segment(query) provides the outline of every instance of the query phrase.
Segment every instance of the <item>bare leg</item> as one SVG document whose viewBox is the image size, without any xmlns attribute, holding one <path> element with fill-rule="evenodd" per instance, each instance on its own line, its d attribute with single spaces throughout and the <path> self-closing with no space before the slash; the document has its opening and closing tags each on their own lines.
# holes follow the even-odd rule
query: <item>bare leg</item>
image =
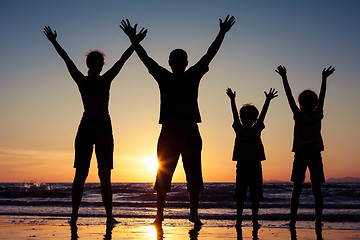
<svg viewBox="0 0 360 240">
<path fill-rule="evenodd" d="M 89 169 L 87 168 L 76 168 L 76 171 L 72 187 L 72 212 L 71 217 L 70 224 L 76 224 L 76 222 L 78 218 L 78 212 L 81 200 L 83 195 L 83 191 L 85 182 L 88 175 Z"/>
<path fill-rule="evenodd" d="M 237 226 L 236 230 L 237 234 L 237 240 L 243 240 L 242 231 L 242 227 L 241 226 Z M 255 239 L 254 237 L 253 239 Z"/>
<path fill-rule="evenodd" d="M 162 190 L 158 190 L 157 193 L 157 214 L 155 219 L 153 223 L 153 225 L 157 226 L 161 226 L 162 222 L 164 219 L 164 215 L 163 215 L 165 204 L 166 195 L 166 191 Z"/>
<path fill-rule="evenodd" d="M 322 226 L 322 219 L 323 203 L 323 199 L 321 187 L 321 183 L 312 183 L 312 190 L 314 195 L 315 209 L 316 218 L 315 223 L 316 230 L 321 232 Z"/>
<path fill-rule="evenodd" d="M 252 211 L 252 219 L 253 227 L 254 229 L 258 229 L 260 225 L 259 226 L 258 219 L 258 214 L 259 206 L 259 202 L 252 202 L 252 207 L 251 205 Z"/>
<path fill-rule="evenodd" d="M 299 203 L 300 195 L 302 191 L 303 183 L 301 182 L 294 182 L 290 205 L 290 212 L 291 216 L 290 223 L 290 228 L 291 228 L 295 227 L 296 221 L 296 217 L 299 205 Z"/>
<path fill-rule="evenodd" d="M 203 224 L 200 220 L 198 216 L 198 207 L 199 203 L 200 191 L 191 191 L 189 192 L 190 202 L 190 213 L 189 220 L 194 223 L 194 224 L 198 226 Z"/>
<path fill-rule="evenodd" d="M 241 228 L 242 226 L 242 216 L 244 208 L 245 203 L 241 201 L 237 201 L 237 221 L 236 226 L 237 228 Z"/>
<path fill-rule="evenodd" d="M 101 183 L 101 193 L 106 212 L 107 218 L 107 222 L 108 224 L 112 224 L 118 222 L 113 218 L 112 211 L 112 194 L 111 175 L 111 169 L 105 168 L 99 168 L 98 171 L 99 178 Z"/>
</svg>

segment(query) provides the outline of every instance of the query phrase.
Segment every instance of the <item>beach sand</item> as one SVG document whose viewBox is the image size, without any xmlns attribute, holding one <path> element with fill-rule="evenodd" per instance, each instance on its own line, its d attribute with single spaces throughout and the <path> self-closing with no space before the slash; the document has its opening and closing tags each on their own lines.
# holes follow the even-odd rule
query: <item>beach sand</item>
<svg viewBox="0 0 360 240">
<path fill-rule="evenodd" d="M 181 240 L 188 239 L 192 240 L 237 239 L 253 239 L 253 230 L 250 223 L 245 223 L 242 229 L 242 236 L 238 236 L 236 229 L 232 226 L 220 226 L 215 222 L 208 221 L 200 228 L 194 228 L 186 219 L 165 220 L 162 230 L 158 230 L 150 224 L 152 219 L 133 219 L 129 218 L 117 219 L 121 222 L 111 229 L 100 223 L 92 224 L 92 220 L 87 219 L 85 224 L 80 221 L 77 227 L 72 229 L 66 223 L 66 219 L 44 219 L 40 222 L 39 219 L 23 221 L 18 219 L 12 220 L 9 218 L 0 218 L 0 237 L 2 240 L 13 239 L 19 240 L 24 239 L 87 239 L 91 240 L 100 239 L 109 240 L 107 239 L 142 240 L 157 240 L 161 239 L 170 240 Z M 276 227 L 263 227 L 258 230 L 257 235 L 258 239 L 296 239 L 300 240 L 307 239 L 317 239 L 314 229 L 306 228 L 297 228 L 296 237 L 290 235 L 290 231 L 285 227 L 278 228 Z M 322 237 L 327 240 L 338 239 L 351 240 L 360 239 L 360 231 L 352 230 L 346 230 L 324 229 L 322 233 Z"/>
</svg>

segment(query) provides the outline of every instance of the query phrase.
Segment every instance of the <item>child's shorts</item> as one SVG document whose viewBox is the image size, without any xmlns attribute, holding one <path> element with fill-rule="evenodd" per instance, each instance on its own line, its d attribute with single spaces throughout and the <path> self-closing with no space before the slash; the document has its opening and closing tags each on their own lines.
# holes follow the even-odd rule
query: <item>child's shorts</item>
<svg viewBox="0 0 360 240">
<path fill-rule="evenodd" d="M 323 167 L 321 154 L 320 150 L 314 149 L 305 149 L 295 152 L 291 180 L 293 182 L 304 182 L 305 178 L 305 175 L 307 167 L 309 168 L 311 183 L 324 183 L 325 179 Z"/>
<path fill-rule="evenodd" d="M 235 201 L 245 202 L 246 200 L 247 191 L 249 188 L 250 200 L 252 202 L 258 202 L 263 200 L 263 196 L 262 181 L 263 183 L 262 170 L 261 161 L 247 162 L 243 162 L 237 161 L 236 178 L 236 182 Z"/>
<path fill-rule="evenodd" d="M 99 120 L 82 120 L 79 126 L 75 141 L 75 157 L 74 168 L 89 168 L 94 146 L 95 144 L 95 151 L 98 164 L 98 168 L 104 168 L 113 169 L 113 153 L 114 145 L 111 122 L 107 121 Z"/>
</svg>

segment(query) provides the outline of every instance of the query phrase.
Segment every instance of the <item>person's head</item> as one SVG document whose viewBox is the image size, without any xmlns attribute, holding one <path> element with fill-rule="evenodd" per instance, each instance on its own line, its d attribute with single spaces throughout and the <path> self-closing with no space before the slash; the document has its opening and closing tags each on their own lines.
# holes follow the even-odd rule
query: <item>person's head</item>
<svg viewBox="0 0 360 240">
<path fill-rule="evenodd" d="M 244 104 L 240 110 L 240 117 L 242 124 L 247 126 L 251 126 L 254 124 L 258 117 L 259 113 L 258 109 L 255 106 L 251 104 Z"/>
<path fill-rule="evenodd" d="M 298 100 L 300 107 L 301 111 L 307 112 L 311 112 L 312 111 L 317 107 L 318 103 L 318 97 L 316 93 L 314 91 L 310 90 L 305 90 L 299 94 Z"/>
<path fill-rule="evenodd" d="M 170 53 L 168 62 L 173 72 L 173 73 L 184 72 L 188 64 L 188 57 L 186 51 L 185 51 L 182 49 L 175 49 Z"/>
<path fill-rule="evenodd" d="M 86 55 L 86 64 L 89 69 L 88 71 L 88 75 L 99 75 L 105 63 L 105 54 L 98 50 L 90 50 Z"/>
</svg>

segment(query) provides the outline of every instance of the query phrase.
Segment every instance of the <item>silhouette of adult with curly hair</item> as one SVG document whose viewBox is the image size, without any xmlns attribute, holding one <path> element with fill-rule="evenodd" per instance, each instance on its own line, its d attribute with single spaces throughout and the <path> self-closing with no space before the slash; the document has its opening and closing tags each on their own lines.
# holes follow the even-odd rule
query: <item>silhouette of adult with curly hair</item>
<svg viewBox="0 0 360 240">
<path fill-rule="evenodd" d="M 71 76 L 79 88 L 84 108 L 83 115 L 78 130 L 75 141 L 75 156 L 74 167 L 76 171 L 72 187 L 72 213 L 70 222 L 71 226 L 77 223 L 79 207 L 83 193 L 84 186 L 89 170 L 93 147 L 95 144 L 95 151 L 98 163 L 98 173 L 101 184 L 101 192 L 106 212 L 108 224 L 113 224 L 117 222 L 112 215 L 112 199 L 111 170 L 113 167 L 113 150 L 114 146 L 111 121 L 108 108 L 111 83 L 120 71 L 126 61 L 135 49 L 131 46 L 125 51 L 117 62 L 107 71 L 102 75 L 100 75 L 104 64 L 104 54 L 97 50 L 89 52 L 86 56 L 86 64 L 88 68 L 88 75 L 86 76 L 81 73 L 65 51 L 59 44 L 56 39 L 58 34 L 48 26 L 44 26 L 44 33 L 57 52 L 64 61 Z M 136 37 L 138 41 L 144 40 L 147 30 L 142 29 Z"/>
</svg>

